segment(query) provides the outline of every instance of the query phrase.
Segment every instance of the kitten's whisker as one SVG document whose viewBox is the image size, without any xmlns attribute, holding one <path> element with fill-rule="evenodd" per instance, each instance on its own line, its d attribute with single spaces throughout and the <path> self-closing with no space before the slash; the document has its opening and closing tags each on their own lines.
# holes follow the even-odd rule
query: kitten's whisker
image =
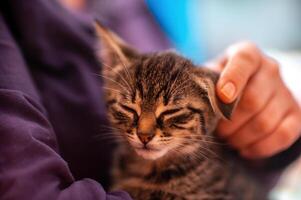
<svg viewBox="0 0 301 200">
<path fill-rule="evenodd" d="M 125 94 L 120 91 L 121 90 L 117 90 L 113 88 L 107 87 L 101 87 L 104 89 L 116 92 L 120 94 L 120 95 L 124 95 L 125 97 L 130 99 L 130 98 L 129 94 Z"/>
<path fill-rule="evenodd" d="M 201 156 L 207 160 L 211 160 L 210 157 L 209 157 L 204 153 L 202 151 L 199 151 L 195 152 L 186 152 L 189 156 L 193 156 L 199 159 L 200 159 L 200 155 Z M 185 145 L 181 145 L 179 146 L 186 147 L 186 145 Z"/>
<path fill-rule="evenodd" d="M 113 82 L 117 84 L 124 89 L 126 88 L 126 86 L 122 84 L 107 76 L 101 74 L 91 73 L 94 75 L 99 77 L 104 78 Z"/>
<path fill-rule="evenodd" d="M 206 156 L 207 155 L 200 151 L 200 152 L 198 152 L 199 154 L 194 153 L 192 155 L 195 156 L 200 159 L 200 157 L 199 156 L 202 156 L 204 158 L 208 160 L 212 160 L 210 159 L 211 158 Z M 200 154 L 200 155 L 199 155 Z"/>
<path fill-rule="evenodd" d="M 101 87 L 104 89 L 114 91 L 118 93 L 121 93 L 121 91 L 113 88 L 107 87 Z"/>
<path fill-rule="evenodd" d="M 221 159 L 217 154 L 210 149 L 203 146 L 198 146 L 202 149 L 205 150 L 209 153 L 213 155 L 219 159 Z M 185 142 L 185 140 L 189 142 L 189 141 L 198 142 L 199 141 L 203 143 L 204 145 L 204 140 L 199 139 L 187 138 L 181 138 L 184 140 Z"/>
<path fill-rule="evenodd" d="M 213 141 L 199 140 L 202 142 L 212 144 L 224 146 L 228 146 L 230 144 L 225 143 L 211 142 Z"/>
<path fill-rule="evenodd" d="M 120 135 L 119 130 L 117 130 L 113 128 L 111 129 L 106 129 L 108 130 L 102 129 L 104 130 L 100 133 L 94 136 L 95 138 L 95 136 L 104 135 L 110 135 L 121 136 L 121 133 Z M 108 132 L 103 132 L 103 131 L 107 131 Z"/>
<path fill-rule="evenodd" d="M 179 152 L 180 153 L 185 155 L 186 153 L 186 155 L 194 157 L 194 158 L 199 160 L 202 161 L 201 157 L 200 157 L 201 155 L 204 159 L 209 160 L 211 159 L 205 155 L 207 154 L 202 153 L 204 152 L 198 151 L 197 153 L 195 152 L 189 152 L 185 151 L 182 149 L 180 149 Z M 186 145 L 181 144 L 178 146 L 182 147 L 186 147 Z"/>
<path fill-rule="evenodd" d="M 102 62 L 102 65 L 103 63 L 106 67 L 111 69 L 112 71 L 113 72 L 118 75 L 119 75 L 122 80 L 122 82 L 128 86 L 130 89 L 131 87 L 128 83 L 124 78 L 122 74 L 121 75 L 118 71 L 114 71 L 116 70 L 112 67 Z"/>
<path fill-rule="evenodd" d="M 120 128 L 117 128 L 110 125 L 100 124 L 99 127 L 102 128 L 108 128 L 112 129 L 121 130 Z"/>
<path fill-rule="evenodd" d="M 185 136 L 196 137 L 210 139 L 216 140 L 220 138 L 219 137 L 212 135 L 191 135 L 191 133 L 184 133 L 183 135 Z"/>
<path fill-rule="evenodd" d="M 186 83 L 190 81 L 190 79 L 187 79 L 173 89 L 171 92 L 172 96 L 173 95 L 180 89 L 181 89 L 182 86 L 182 88 L 187 87 L 187 85 L 185 86 Z"/>
<path fill-rule="evenodd" d="M 118 135 L 115 130 L 102 130 L 107 132 L 103 132 L 99 134 L 92 136 L 94 137 L 98 137 L 100 135 L 106 136 L 107 135 Z"/>
<path fill-rule="evenodd" d="M 122 64 L 126 72 L 129 79 L 129 82 L 130 80 L 133 85 L 134 83 L 134 81 L 130 74 L 128 70 L 128 68 L 125 63 L 121 60 L 121 59 L 117 54 L 117 56 L 119 60 Z M 130 88 L 132 91 L 133 93 L 134 89 L 134 88 L 130 86 Z"/>
<path fill-rule="evenodd" d="M 174 153 L 173 152 L 180 155 L 183 154 L 184 154 L 184 152 L 179 150 L 180 149 L 174 148 L 170 150 L 170 153 Z"/>
<path fill-rule="evenodd" d="M 98 126 L 101 128 L 108 128 L 118 130 L 123 130 L 121 128 L 115 127 L 111 125 L 102 124 Z"/>
<path fill-rule="evenodd" d="M 185 90 L 185 89 L 191 87 L 188 85 L 184 85 L 183 87 L 179 87 L 175 90 L 173 94 L 176 94 L 177 92 Z"/>
<path fill-rule="evenodd" d="M 124 140 L 120 138 L 99 138 L 96 140 L 101 141 L 112 141 L 110 140 L 114 141 L 123 142 Z"/>
<path fill-rule="evenodd" d="M 222 158 L 210 149 L 202 146 L 197 146 L 200 148 L 204 151 L 206 152 L 196 151 L 198 152 L 193 152 L 191 153 L 198 154 L 198 153 L 201 154 L 208 159 L 210 158 L 208 157 L 203 153 L 210 153 L 211 156 L 209 157 L 213 156 L 213 158 L 216 158 L 222 161 L 224 161 Z M 178 146 L 185 147 L 187 146 L 183 144 L 181 144 Z"/>
<path fill-rule="evenodd" d="M 109 138 L 124 138 L 122 136 L 114 134 L 109 135 L 105 135 L 99 134 L 92 137 L 97 138 L 102 138 L 100 139 Z"/>
<path fill-rule="evenodd" d="M 172 94 L 170 95 L 173 95 L 177 92 L 179 88 L 186 84 L 188 81 L 186 80 L 184 81 L 172 89 L 170 93 Z"/>
<path fill-rule="evenodd" d="M 220 146 L 224 145 L 225 146 L 229 144 L 225 143 L 219 143 L 217 142 L 204 140 L 203 138 L 182 138 L 187 141 L 201 142 L 207 144 L 222 145 Z"/>
<path fill-rule="evenodd" d="M 179 77 L 179 74 L 181 74 L 183 70 L 179 71 L 181 70 L 179 70 L 176 76 L 176 77 L 173 82 L 170 88 L 170 92 L 174 90 L 173 89 L 175 85 L 175 84 L 177 81 Z"/>
<path fill-rule="evenodd" d="M 202 152 L 197 152 L 199 153 L 190 153 L 189 157 L 190 156 L 191 156 L 198 159 L 198 160 L 202 161 L 202 158 L 205 158 L 207 160 L 212 160 L 207 156 L 205 156 L 207 155 Z"/>
<path fill-rule="evenodd" d="M 192 136 L 189 138 L 185 137 L 181 137 L 181 139 L 195 141 L 201 141 L 201 142 L 214 144 L 221 145 L 228 145 L 227 143 L 223 142 L 218 142 L 212 139 L 213 140 L 208 140 L 208 138 L 205 138 L 201 136 Z"/>
<path fill-rule="evenodd" d="M 221 158 L 218 154 L 211 150 L 211 149 L 200 146 L 201 149 L 205 150 L 210 153 L 210 154 L 214 156 L 214 158 L 218 158 L 217 159 L 224 162 L 223 158 Z"/>
<path fill-rule="evenodd" d="M 120 83 L 109 77 L 102 75 L 96 75 L 102 77 L 115 83 L 118 85 L 130 94 L 130 90 L 127 88 L 128 87 Z"/>
</svg>

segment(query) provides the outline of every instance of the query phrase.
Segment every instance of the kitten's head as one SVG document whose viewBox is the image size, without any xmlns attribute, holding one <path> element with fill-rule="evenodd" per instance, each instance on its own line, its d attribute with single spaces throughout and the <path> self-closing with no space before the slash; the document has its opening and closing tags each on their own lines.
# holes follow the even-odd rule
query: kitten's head
<svg viewBox="0 0 301 200">
<path fill-rule="evenodd" d="M 219 101 L 215 93 L 215 84 L 218 78 L 218 74 L 203 68 L 197 68 L 188 60 L 172 52 L 166 52 L 150 54 L 140 54 L 128 46 L 114 34 L 98 24 L 96 28 L 100 41 L 101 47 L 98 53 L 103 64 L 103 69 L 102 73 L 104 77 L 107 106 L 107 110 L 111 124 L 126 140 L 133 147 L 137 154 L 146 159 L 157 159 L 166 155 L 177 155 L 190 153 L 200 148 L 204 139 L 209 138 L 216 125 L 217 121 L 220 117 L 229 118 L 233 109 L 233 105 L 226 105 Z"/>
</svg>

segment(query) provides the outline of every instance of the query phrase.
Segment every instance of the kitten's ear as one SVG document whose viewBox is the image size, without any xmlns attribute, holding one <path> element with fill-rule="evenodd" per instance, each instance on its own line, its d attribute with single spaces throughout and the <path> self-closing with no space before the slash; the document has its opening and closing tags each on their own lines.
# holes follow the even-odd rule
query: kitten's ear
<svg viewBox="0 0 301 200">
<path fill-rule="evenodd" d="M 196 81 L 201 87 L 207 91 L 208 99 L 211 105 L 214 112 L 222 118 L 230 120 L 232 114 L 236 107 L 238 100 L 238 99 L 231 103 L 227 104 L 221 101 L 217 95 L 216 92 L 216 85 L 219 78 L 219 74 L 215 72 L 208 69 L 202 68 L 198 69 L 195 75 L 196 75 L 197 77 Z"/>
<path fill-rule="evenodd" d="M 99 40 L 99 44 L 100 48 L 97 53 L 98 58 L 106 65 L 112 67 L 114 67 L 121 64 L 124 65 L 128 65 L 131 60 L 131 59 L 135 58 L 139 55 L 138 54 L 135 50 L 130 47 L 120 38 L 114 33 L 112 32 L 101 24 L 97 19 L 95 22 L 95 28 L 97 37 L 98 36 Z"/>
</svg>

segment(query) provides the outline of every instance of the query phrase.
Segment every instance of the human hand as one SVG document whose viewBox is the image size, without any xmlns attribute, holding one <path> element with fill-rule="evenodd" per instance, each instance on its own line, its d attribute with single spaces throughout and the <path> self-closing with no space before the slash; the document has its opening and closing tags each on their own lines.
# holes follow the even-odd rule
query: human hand
<svg viewBox="0 0 301 200">
<path fill-rule="evenodd" d="M 300 137 L 301 131 L 301 110 L 298 104 L 282 80 L 281 77 L 278 64 L 272 59 L 262 53 L 254 44 L 248 42 L 244 42 L 232 46 L 227 50 L 224 56 L 214 63 L 215 69 L 220 71 L 221 75 L 216 88 L 219 98 L 226 103 L 231 103 L 241 95 L 241 98 L 233 115 L 231 121 L 221 121 L 218 126 L 218 134 L 228 142 L 232 146 L 239 151 L 243 157 L 251 159 L 257 159 L 270 157 L 286 149 L 296 141 Z"/>
</svg>

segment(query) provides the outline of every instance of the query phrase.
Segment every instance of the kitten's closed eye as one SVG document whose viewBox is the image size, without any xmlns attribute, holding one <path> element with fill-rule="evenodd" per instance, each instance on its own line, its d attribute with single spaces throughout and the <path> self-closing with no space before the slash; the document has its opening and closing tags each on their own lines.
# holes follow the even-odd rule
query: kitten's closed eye
<svg viewBox="0 0 301 200">
<path fill-rule="evenodd" d="M 184 113 L 173 117 L 169 119 L 164 123 L 169 124 L 170 129 L 171 128 L 182 129 L 187 129 L 186 125 L 190 123 L 188 122 L 191 122 L 194 118 L 194 117 L 193 113 L 189 112 L 188 113 Z"/>
<path fill-rule="evenodd" d="M 164 121 L 165 117 L 167 117 L 171 115 L 175 114 L 181 111 L 184 108 L 174 108 L 176 109 L 171 109 L 163 111 L 158 117 L 157 119 L 157 123 L 159 127 L 159 128 L 163 128 L 164 124 L 165 124 Z"/>
<path fill-rule="evenodd" d="M 134 109 L 128 106 L 123 104 L 119 104 L 121 108 L 128 112 L 130 112 L 133 116 L 133 127 L 136 127 L 137 126 L 139 117 L 137 111 Z"/>
<path fill-rule="evenodd" d="M 117 122 L 117 124 L 125 124 L 129 122 L 131 120 L 129 116 L 125 113 L 113 107 L 111 107 L 110 110 L 110 112 L 112 116 Z"/>
<path fill-rule="evenodd" d="M 164 127 L 162 126 L 173 128 L 184 129 L 184 127 L 180 125 L 184 125 L 191 121 L 193 118 L 193 113 L 190 111 L 185 112 L 185 109 L 181 107 L 180 108 L 170 109 L 165 111 L 160 114 L 157 120 L 157 122 L 160 128 Z"/>
<path fill-rule="evenodd" d="M 191 120 L 193 119 L 193 115 L 190 111 L 189 113 L 186 113 L 175 116 L 167 120 L 168 125 L 169 124 L 182 125 L 187 123 Z"/>
</svg>

